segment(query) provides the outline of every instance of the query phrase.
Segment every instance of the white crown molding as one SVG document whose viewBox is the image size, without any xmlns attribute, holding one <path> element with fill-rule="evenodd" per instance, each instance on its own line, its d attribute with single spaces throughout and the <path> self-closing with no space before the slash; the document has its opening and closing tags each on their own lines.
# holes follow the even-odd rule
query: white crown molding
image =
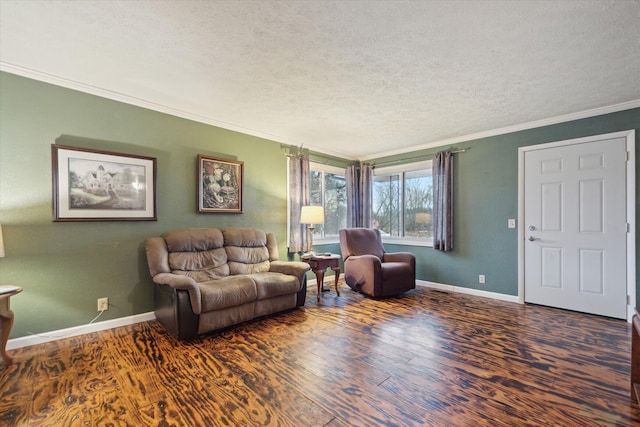
<svg viewBox="0 0 640 427">
<path fill-rule="evenodd" d="M 566 122 L 597 116 L 640 107 L 640 99 L 613 105 L 597 108 L 536 121 L 501 128 L 438 141 L 419 145 L 404 149 L 390 151 L 383 153 L 378 153 L 373 156 L 363 158 L 359 161 L 364 161 L 396 155 L 405 154 L 421 150 L 456 144 L 468 141 L 501 135 Z"/>
<path fill-rule="evenodd" d="M 304 145 L 313 151 L 340 158 L 353 161 L 364 161 L 396 155 L 405 154 L 421 150 L 456 144 L 477 139 L 489 137 L 591 117 L 625 110 L 640 107 L 640 99 L 617 104 L 535 121 L 438 141 L 423 144 L 402 149 L 394 150 L 360 158 L 356 158 L 320 147 L 257 131 L 174 108 L 98 87 L 8 63 L 0 60 L 0 70 L 39 81 L 128 104 L 229 130 L 269 140 L 294 146 Z"/>
<path fill-rule="evenodd" d="M 139 314 L 120 318 L 73 327 L 55 331 L 46 332 L 8 340 L 6 349 L 10 350 L 67 338 L 87 334 L 93 332 L 105 330 L 147 321 L 151 321 L 156 319 L 155 314 L 151 312 Z"/>
<path fill-rule="evenodd" d="M 168 106 L 152 102 L 136 97 L 90 85 L 73 80 L 19 66 L 2 61 L 0 61 L 0 71 L 9 73 L 73 90 L 105 98 L 135 106 L 210 125 L 224 129 L 238 132 L 276 142 L 297 146 L 303 145 L 301 141 L 293 141 L 279 136 L 257 131 L 240 126 L 185 111 Z M 325 151 L 320 152 L 339 157 L 344 158 L 344 154 L 330 153 Z M 320 149 L 313 147 L 313 151 L 320 151 Z"/>
</svg>

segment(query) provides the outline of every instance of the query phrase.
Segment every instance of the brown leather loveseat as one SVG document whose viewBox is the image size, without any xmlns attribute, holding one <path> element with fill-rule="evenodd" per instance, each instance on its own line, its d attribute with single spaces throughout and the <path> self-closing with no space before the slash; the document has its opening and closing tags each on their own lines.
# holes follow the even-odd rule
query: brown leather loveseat
<svg viewBox="0 0 640 427">
<path fill-rule="evenodd" d="M 168 232 L 159 237 L 150 238 L 145 243 L 148 265 L 154 284 L 154 310 L 157 319 L 167 331 L 179 339 L 187 339 L 249 320 L 304 305 L 306 294 L 306 276 L 309 266 L 302 262 L 279 261 L 277 243 L 273 234 L 252 228 L 187 228 Z"/>
</svg>

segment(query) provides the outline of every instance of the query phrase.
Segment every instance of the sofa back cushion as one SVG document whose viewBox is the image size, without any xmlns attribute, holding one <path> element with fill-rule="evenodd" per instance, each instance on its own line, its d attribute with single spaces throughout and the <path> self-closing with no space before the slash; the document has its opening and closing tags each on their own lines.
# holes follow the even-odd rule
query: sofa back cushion
<svg viewBox="0 0 640 427">
<path fill-rule="evenodd" d="M 226 251 L 228 265 L 230 274 L 248 274 L 268 272 L 270 268 L 270 262 L 269 251 L 267 245 L 267 236 L 265 232 L 261 230 L 252 228 L 225 228 L 222 232 L 224 239 L 224 247 Z"/>
<path fill-rule="evenodd" d="M 224 239 L 222 233 L 219 229 L 201 228 L 190 228 L 167 232 L 163 236 L 167 246 L 169 267 L 172 273 L 192 277 L 197 283 L 228 276 L 230 272 L 227 262 L 227 254 L 224 248 Z"/>
</svg>

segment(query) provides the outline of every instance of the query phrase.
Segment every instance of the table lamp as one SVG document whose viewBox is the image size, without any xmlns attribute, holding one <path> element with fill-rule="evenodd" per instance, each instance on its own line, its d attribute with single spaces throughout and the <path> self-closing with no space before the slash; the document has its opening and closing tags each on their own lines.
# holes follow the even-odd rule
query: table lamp
<svg viewBox="0 0 640 427">
<path fill-rule="evenodd" d="M 324 215 L 324 210 L 323 206 L 302 206 L 301 210 L 300 223 L 303 224 L 309 224 L 310 237 L 309 254 L 313 254 L 313 240 L 314 224 L 324 224 L 325 220 Z"/>
</svg>

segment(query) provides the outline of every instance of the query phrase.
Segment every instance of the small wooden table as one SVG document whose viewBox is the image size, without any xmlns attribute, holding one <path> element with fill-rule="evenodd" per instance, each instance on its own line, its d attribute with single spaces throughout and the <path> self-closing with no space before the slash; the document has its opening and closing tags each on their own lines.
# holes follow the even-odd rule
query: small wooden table
<svg viewBox="0 0 640 427">
<path fill-rule="evenodd" d="M 13 324 L 14 316 L 13 312 L 10 309 L 10 297 L 19 293 L 24 289 L 18 287 L 0 287 L 0 362 L 4 365 L 12 364 L 12 358 L 7 355 L 6 350 L 6 346 L 11 330 Z"/>
<path fill-rule="evenodd" d="M 316 277 L 317 285 L 317 301 L 319 302 L 321 298 L 323 282 L 324 280 L 324 273 L 326 269 L 331 268 L 335 273 L 335 287 L 337 296 L 340 296 L 338 284 L 340 273 L 340 267 L 339 263 L 340 259 L 340 255 L 332 254 L 330 255 L 319 255 L 303 256 L 301 261 L 308 263 Z"/>
</svg>

